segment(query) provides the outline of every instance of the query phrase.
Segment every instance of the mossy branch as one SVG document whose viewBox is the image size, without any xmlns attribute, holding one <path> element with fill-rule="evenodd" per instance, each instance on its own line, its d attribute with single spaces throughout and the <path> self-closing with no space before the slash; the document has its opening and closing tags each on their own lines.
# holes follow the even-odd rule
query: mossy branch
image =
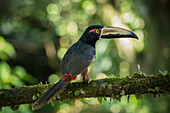
<svg viewBox="0 0 170 113">
<path fill-rule="evenodd" d="M 158 93 L 158 95 L 163 94 L 169 94 L 170 90 L 170 74 L 152 76 L 154 75 L 147 76 L 143 76 L 143 74 L 134 74 L 134 75 L 126 77 L 116 77 L 97 80 L 93 80 L 88 83 L 79 82 L 71 83 L 65 90 L 61 92 L 56 100 L 64 100 L 71 99 L 69 100 L 81 98 L 102 97 L 109 97 L 114 98 L 118 100 L 124 95 L 128 95 L 135 94 L 136 97 L 139 98 L 141 94 L 151 94 L 156 96 Z M 46 90 L 54 84 L 47 85 L 49 84 L 44 84 L 46 85 L 38 85 L 22 87 L 18 88 L 8 89 L 1 89 L 0 92 L 0 108 L 6 106 L 12 106 L 10 107 L 16 106 L 22 104 L 29 104 L 34 103 L 38 96 L 43 94 L 45 90 Z"/>
</svg>

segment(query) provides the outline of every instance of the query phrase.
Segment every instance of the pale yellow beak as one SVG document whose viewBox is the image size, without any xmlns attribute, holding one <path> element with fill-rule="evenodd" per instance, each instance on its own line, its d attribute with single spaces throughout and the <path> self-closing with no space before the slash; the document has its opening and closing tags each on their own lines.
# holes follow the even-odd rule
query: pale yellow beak
<svg viewBox="0 0 170 113">
<path fill-rule="evenodd" d="M 137 35 L 134 33 L 128 30 L 122 28 L 114 27 L 104 27 L 103 29 L 102 27 L 100 38 L 110 39 L 111 38 L 134 38 L 138 39 Z"/>
</svg>

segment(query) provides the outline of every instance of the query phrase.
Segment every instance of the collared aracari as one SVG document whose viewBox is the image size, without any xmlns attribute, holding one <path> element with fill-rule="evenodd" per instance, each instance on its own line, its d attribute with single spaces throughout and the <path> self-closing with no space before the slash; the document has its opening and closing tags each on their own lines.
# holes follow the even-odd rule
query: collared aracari
<svg viewBox="0 0 170 113">
<path fill-rule="evenodd" d="M 61 72 L 62 78 L 54 85 L 45 92 L 35 103 L 32 107 L 33 110 L 39 109 L 47 103 L 48 103 L 53 100 L 54 96 L 55 98 L 59 92 L 66 88 L 66 87 L 71 81 L 76 79 L 77 75 L 81 74 L 83 77 L 84 82 L 87 82 L 89 77 L 88 67 L 89 69 L 89 67 L 93 62 L 96 57 L 96 53 L 95 46 L 96 42 L 100 39 L 104 39 L 121 38 L 133 38 L 138 39 L 138 37 L 132 32 L 128 30 L 122 28 L 114 27 L 106 27 L 99 25 L 93 25 L 88 27 L 78 41 L 71 46 L 65 54 L 62 60 L 61 65 Z"/>
</svg>

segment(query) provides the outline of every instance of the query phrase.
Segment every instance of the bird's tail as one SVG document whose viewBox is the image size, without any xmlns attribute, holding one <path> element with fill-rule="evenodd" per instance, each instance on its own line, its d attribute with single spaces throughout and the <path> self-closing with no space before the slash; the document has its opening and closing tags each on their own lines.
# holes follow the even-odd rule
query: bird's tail
<svg viewBox="0 0 170 113">
<path fill-rule="evenodd" d="M 46 104 L 47 103 L 51 102 L 52 101 L 54 97 L 56 97 L 58 93 L 66 87 L 69 83 L 67 80 L 66 76 L 65 78 L 61 79 L 54 85 L 44 93 L 45 94 L 41 96 L 32 106 L 32 110 L 35 110 L 40 108 Z"/>
</svg>

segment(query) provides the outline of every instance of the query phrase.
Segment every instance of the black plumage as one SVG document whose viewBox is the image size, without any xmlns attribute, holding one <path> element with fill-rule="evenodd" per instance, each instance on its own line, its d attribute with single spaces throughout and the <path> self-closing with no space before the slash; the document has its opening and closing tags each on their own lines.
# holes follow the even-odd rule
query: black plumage
<svg viewBox="0 0 170 113">
<path fill-rule="evenodd" d="M 83 79 L 86 83 L 88 80 L 89 73 L 88 70 L 89 66 L 91 65 L 96 57 L 95 45 L 97 41 L 100 38 L 127 38 L 131 37 L 133 38 L 137 38 L 137 36 L 133 33 L 125 29 L 113 27 L 106 27 L 99 25 L 94 25 L 88 27 L 78 41 L 70 47 L 64 56 L 61 63 L 61 73 L 63 77 L 54 85 L 49 89 L 45 92 L 45 94 L 40 97 L 35 103 L 32 107 L 33 110 L 38 109 L 45 105 L 47 103 L 53 100 L 54 97 L 69 84 L 71 80 L 75 79 L 77 75 L 81 74 L 83 75 Z"/>
</svg>

